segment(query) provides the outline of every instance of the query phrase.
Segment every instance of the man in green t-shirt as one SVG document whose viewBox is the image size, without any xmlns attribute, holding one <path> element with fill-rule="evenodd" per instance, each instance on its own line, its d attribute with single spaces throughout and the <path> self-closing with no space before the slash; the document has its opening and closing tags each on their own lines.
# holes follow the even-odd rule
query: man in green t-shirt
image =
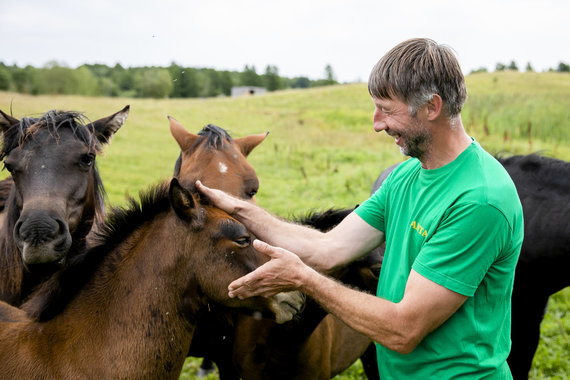
<svg viewBox="0 0 570 380">
<path fill-rule="evenodd" d="M 513 183 L 503 167 L 465 132 L 460 115 L 466 96 L 465 82 L 458 62 L 451 50 L 428 39 L 412 39 L 397 45 L 380 60 L 372 70 L 368 85 L 375 107 L 373 122 L 374 130 L 392 135 L 403 154 L 411 157 L 392 172 L 378 191 L 331 231 L 324 233 L 280 220 L 256 206 L 197 183 L 198 188 L 219 206 L 237 217 L 260 239 L 254 242 L 255 249 L 272 257 L 267 264 L 230 284 L 230 296 L 243 298 L 258 295 L 266 296 L 285 290 L 298 289 L 307 294 L 348 325 L 377 342 L 379 372 L 382 379 L 481 378 L 504 379 L 512 378 L 506 361 L 510 348 L 510 303 L 515 268 L 523 238 L 522 208 Z M 386 241 L 386 249 L 376 297 L 351 289 L 319 273 L 341 266 L 367 253 Z"/>
</svg>

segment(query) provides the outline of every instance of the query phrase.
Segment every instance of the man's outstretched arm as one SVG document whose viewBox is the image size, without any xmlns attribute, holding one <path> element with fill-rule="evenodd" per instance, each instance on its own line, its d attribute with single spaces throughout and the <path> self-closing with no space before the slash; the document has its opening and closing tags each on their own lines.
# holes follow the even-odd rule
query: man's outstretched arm
<svg viewBox="0 0 570 380">
<path fill-rule="evenodd" d="M 354 213 L 349 214 L 341 223 L 327 233 L 321 232 L 315 229 L 286 221 L 275 217 L 260 207 L 252 203 L 233 197 L 222 191 L 204 186 L 201 182 L 197 180 L 196 187 L 204 194 L 218 207 L 224 210 L 244 224 L 256 237 L 273 245 L 282 247 L 298 255 L 304 262 L 319 271 L 326 271 L 348 263 L 369 252 L 384 241 L 384 233 L 370 226 Z"/>
<path fill-rule="evenodd" d="M 229 296 L 243 298 L 259 295 L 267 296 L 288 290 L 299 290 L 316 300 L 321 306 L 351 327 L 390 349 L 402 353 L 410 353 L 426 335 L 437 328 L 459 309 L 468 297 L 452 291 L 422 276 L 413 270 L 409 275 L 403 299 L 396 303 L 347 287 L 335 280 L 321 274 L 306 265 L 294 254 L 284 249 L 271 246 L 263 242 L 256 241 L 253 246 L 259 251 L 271 257 L 270 261 L 247 275 L 236 280 L 229 285 Z"/>
</svg>

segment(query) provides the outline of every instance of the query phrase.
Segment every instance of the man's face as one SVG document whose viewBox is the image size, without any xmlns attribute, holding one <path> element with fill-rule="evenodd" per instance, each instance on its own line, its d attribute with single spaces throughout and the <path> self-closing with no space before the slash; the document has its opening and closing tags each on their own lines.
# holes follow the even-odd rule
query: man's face
<svg viewBox="0 0 570 380">
<path fill-rule="evenodd" d="M 394 138 L 401 151 L 404 155 L 421 159 L 431 146 L 431 135 L 429 131 L 425 126 L 421 118 L 416 115 L 415 117 L 410 116 L 408 106 L 401 101 L 397 100 L 373 98 L 375 109 L 373 119 L 373 127 L 376 132 L 384 131 L 390 136 Z"/>
</svg>

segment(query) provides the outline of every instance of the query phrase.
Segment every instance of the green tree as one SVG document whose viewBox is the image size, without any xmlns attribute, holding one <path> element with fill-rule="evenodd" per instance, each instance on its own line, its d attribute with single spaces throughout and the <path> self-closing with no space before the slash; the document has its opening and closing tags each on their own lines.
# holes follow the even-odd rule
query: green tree
<svg viewBox="0 0 570 380">
<path fill-rule="evenodd" d="M 311 81 L 306 77 L 296 77 L 291 80 L 290 86 L 293 88 L 309 88 L 311 83 Z"/>
<path fill-rule="evenodd" d="M 135 89 L 135 80 L 134 76 L 135 70 L 133 69 L 127 69 L 123 68 L 120 64 L 116 64 L 112 69 L 110 75 L 111 80 L 117 85 L 119 89 L 123 94 L 127 92 L 133 92 Z"/>
<path fill-rule="evenodd" d="M 263 84 L 265 88 L 269 91 L 273 91 L 277 90 L 281 88 L 281 79 L 278 74 L 278 69 L 276 66 L 268 65 L 265 70 L 263 77 Z"/>
<path fill-rule="evenodd" d="M 97 78 L 95 76 L 90 69 L 85 66 L 81 66 L 73 71 L 74 80 L 73 81 L 73 86 L 70 90 L 72 94 L 77 94 L 89 96 L 96 96 L 101 95 L 100 80 Z"/>
<path fill-rule="evenodd" d="M 244 86 L 259 86 L 261 85 L 261 81 L 259 76 L 256 72 L 255 66 L 251 66 L 245 65 L 245 67 L 240 77 L 240 84 Z"/>
<path fill-rule="evenodd" d="M 530 62 L 528 62 L 525 69 L 526 72 L 534 72 L 534 70 Z"/>
<path fill-rule="evenodd" d="M 41 69 L 37 71 L 36 85 L 37 93 L 40 94 L 74 94 L 77 88 L 76 78 L 72 69 L 55 61 L 50 61 Z"/>
<path fill-rule="evenodd" d="M 561 72 L 570 72 L 570 65 L 567 64 L 563 62 L 560 62 L 556 70 L 556 71 Z"/>
<path fill-rule="evenodd" d="M 121 93 L 121 92 L 118 85 L 110 78 L 106 77 L 102 78 L 99 78 L 99 83 L 100 94 L 104 96 L 111 97 L 116 97 L 122 94 Z"/>
<path fill-rule="evenodd" d="M 36 78 L 38 70 L 33 67 L 28 65 L 24 68 L 20 68 L 14 65 L 10 68 L 12 77 L 12 83 L 16 92 L 27 94 L 37 94 Z"/>
<path fill-rule="evenodd" d="M 231 95 L 231 89 L 234 85 L 234 81 L 231 72 L 227 71 L 222 71 L 221 73 L 220 71 L 219 81 L 219 85 L 222 93 L 227 96 Z"/>
<path fill-rule="evenodd" d="M 167 69 L 151 67 L 152 68 L 144 68 L 138 71 L 137 75 L 135 77 L 135 88 L 137 91 L 137 95 L 141 97 L 162 98 L 166 97 L 171 93 L 173 86 L 171 77 Z"/>
<path fill-rule="evenodd" d="M 329 82 L 330 82 L 330 84 L 336 83 L 336 81 L 333 69 L 331 65 L 329 64 L 328 63 L 325 67 L 325 80 Z"/>
<path fill-rule="evenodd" d="M 500 63 L 500 62 L 496 64 L 495 71 L 505 71 L 507 67 L 502 63 Z"/>
<path fill-rule="evenodd" d="M 512 60 L 508 67 L 508 70 L 513 71 L 519 71 L 518 67 L 515 61 L 513 60 Z"/>
<path fill-rule="evenodd" d="M 173 82 L 173 88 L 170 96 L 172 97 L 181 98 L 198 97 L 199 91 L 195 69 L 187 68 L 182 67 L 173 62 L 168 69 Z"/>
<path fill-rule="evenodd" d="M 12 85 L 12 76 L 9 69 L 7 67 L 0 63 L 0 90 L 4 90 L 6 91 L 11 89 Z"/>
</svg>

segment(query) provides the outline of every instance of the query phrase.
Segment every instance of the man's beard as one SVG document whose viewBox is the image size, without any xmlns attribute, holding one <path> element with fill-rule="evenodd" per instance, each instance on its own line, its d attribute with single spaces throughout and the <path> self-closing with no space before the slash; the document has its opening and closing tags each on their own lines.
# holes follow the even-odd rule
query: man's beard
<svg viewBox="0 0 570 380">
<path fill-rule="evenodd" d="M 401 134 L 401 138 L 403 142 L 403 146 L 400 147 L 400 152 L 404 155 L 416 158 L 421 160 L 425 155 L 431 149 L 432 137 L 428 130 L 424 127 L 422 123 L 418 121 L 414 121 L 413 128 L 412 130 L 405 134 Z"/>
</svg>

